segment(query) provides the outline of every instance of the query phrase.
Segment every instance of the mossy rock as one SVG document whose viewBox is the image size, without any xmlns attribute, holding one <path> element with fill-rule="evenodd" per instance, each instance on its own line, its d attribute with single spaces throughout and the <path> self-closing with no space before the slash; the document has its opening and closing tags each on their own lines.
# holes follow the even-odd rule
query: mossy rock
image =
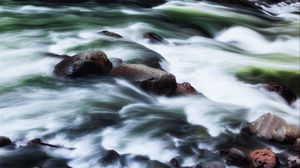
<svg viewBox="0 0 300 168">
<path fill-rule="evenodd" d="M 240 80 L 253 84 L 264 83 L 272 83 L 270 82 L 278 83 L 284 85 L 292 91 L 298 96 L 300 96 L 300 72 L 290 71 L 280 70 L 270 69 L 266 69 L 254 67 L 248 67 L 248 68 L 241 70 L 236 73 L 236 77 Z"/>
</svg>

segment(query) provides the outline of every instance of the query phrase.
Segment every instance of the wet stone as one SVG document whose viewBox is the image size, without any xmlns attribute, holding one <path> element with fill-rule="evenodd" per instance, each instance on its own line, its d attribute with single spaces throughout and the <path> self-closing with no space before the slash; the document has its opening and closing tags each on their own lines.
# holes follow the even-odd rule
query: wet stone
<svg viewBox="0 0 300 168">
<path fill-rule="evenodd" d="M 247 164 L 247 156 L 241 151 L 235 148 L 233 148 L 229 150 L 228 155 L 226 159 L 226 163 L 229 165 L 231 165 L 242 166 Z"/>
<path fill-rule="evenodd" d="M 98 33 L 103 35 L 112 37 L 117 38 L 124 38 L 122 36 L 116 33 L 110 31 L 104 30 L 105 31 L 98 32 Z"/>
<path fill-rule="evenodd" d="M 4 136 L 0 136 L 0 148 L 3 147 L 5 147 L 12 144 L 12 142 L 9 138 Z"/>
<path fill-rule="evenodd" d="M 55 66 L 54 73 L 56 76 L 60 77 L 73 78 L 82 77 L 86 77 L 92 75 L 105 75 L 109 74 L 109 73 L 112 68 L 112 64 L 108 59 L 105 53 L 101 51 L 85 51 L 87 52 L 80 53 L 74 56 L 65 58 Z"/>
<path fill-rule="evenodd" d="M 150 42 L 148 43 L 157 44 L 159 43 L 164 44 L 168 44 L 168 41 L 164 39 L 164 38 L 157 34 L 152 32 L 146 32 L 145 34 L 144 32 L 143 38 L 148 40 Z"/>
<path fill-rule="evenodd" d="M 300 137 L 300 129 L 295 125 L 288 124 L 285 120 L 275 115 L 268 113 L 263 115 L 256 120 L 250 124 L 249 128 L 251 132 L 259 136 L 268 140 L 276 140 L 282 142 L 289 141 L 293 141 Z"/>
<path fill-rule="evenodd" d="M 261 149 L 255 150 L 249 153 L 247 157 L 248 157 L 249 163 L 251 168 L 275 168 L 277 163 L 276 154 L 269 149 L 263 148 L 265 149 Z"/>
</svg>

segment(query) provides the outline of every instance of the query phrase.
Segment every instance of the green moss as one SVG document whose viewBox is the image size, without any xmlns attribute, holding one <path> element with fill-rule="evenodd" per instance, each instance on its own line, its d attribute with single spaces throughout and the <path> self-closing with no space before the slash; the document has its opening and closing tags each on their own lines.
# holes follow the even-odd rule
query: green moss
<svg viewBox="0 0 300 168">
<path fill-rule="evenodd" d="M 253 84 L 274 82 L 279 83 L 284 85 L 294 92 L 296 95 L 300 96 L 300 72 L 289 71 L 270 69 L 266 69 L 254 67 L 250 67 L 245 69 L 244 69 L 236 73 L 236 77 L 240 80 Z"/>
</svg>

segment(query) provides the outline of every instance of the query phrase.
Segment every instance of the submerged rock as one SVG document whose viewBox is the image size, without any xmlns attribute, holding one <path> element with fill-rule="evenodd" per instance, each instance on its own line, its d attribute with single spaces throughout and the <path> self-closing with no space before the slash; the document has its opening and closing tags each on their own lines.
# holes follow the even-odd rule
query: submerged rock
<svg viewBox="0 0 300 168">
<path fill-rule="evenodd" d="M 175 76 L 167 72 L 140 64 L 125 64 L 116 68 L 111 71 L 112 76 L 118 77 L 122 77 L 136 84 L 142 89 L 146 91 L 160 95 L 171 95 L 175 92 L 177 85 L 176 81 Z"/>
<path fill-rule="evenodd" d="M 48 143 L 43 142 L 40 138 L 35 138 L 37 139 L 30 140 L 28 143 L 29 146 L 34 145 L 38 145 L 50 147 L 55 148 L 62 148 L 72 150 L 76 149 L 74 148 L 68 148 L 63 146 L 50 144 Z"/>
<path fill-rule="evenodd" d="M 150 160 L 152 161 L 149 161 L 146 167 L 147 168 L 171 168 L 169 166 L 160 162 L 155 160 Z"/>
<path fill-rule="evenodd" d="M 38 167 L 41 165 L 50 158 L 50 156 L 42 150 L 39 148 L 31 146 L 27 146 L 25 147 L 21 147 L 14 150 L 8 153 L 2 154 L 0 154 L 0 167 L 3 168 L 27 168 Z"/>
<path fill-rule="evenodd" d="M 54 158 L 48 160 L 40 167 L 43 168 L 72 168 L 67 164 L 66 160 Z"/>
<path fill-rule="evenodd" d="M 300 168 L 300 156 L 290 156 L 288 159 L 288 167 L 291 168 Z"/>
<path fill-rule="evenodd" d="M 143 38 L 148 40 L 149 42 L 150 43 L 155 44 L 160 43 L 164 44 L 168 44 L 169 42 L 159 35 L 155 33 L 151 32 L 146 32 L 145 34 L 144 32 Z"/>
<path fill-rule="evenodd" d="M 255 150 L 249 153 L 248 156 L 247 155 L 250 165 L 251 168 L 275 168 L 277 163 L 276 155 L 271 150 L 264 148 L 265 149 L 261 149 Z"/>
<path fill-rule="evenodd" d="M 247 156 L 241 151 L 235 148 L 233 148 L 229 150 L 228 155 L 226 159 L 226 163 L 229 165 L 231 165 L 242 166 L 247 164 Z"/>
<path fill-rule="evenodd" d="M 107 151 L 106 151 L 104 155 L 101 157 L 99 161 L 102 163 L 100 164 L 106 165 L 115 164 L 119 164 L 116 162 L 118 162 L 121 156 L 115 151 L 113 150 L 109 150 Z"/>
<path fill-rule="evenodd" d="M 296 100 L 297 98 L 297 96 L 290 90 L 285 86 L 277 83 L 269 83 L 267 84 L 262 84 L 261 86 L 269 91 L 274 92 L 278 94 L 284 99 L 285 99 L 287 103 L 288 101 L 288 104 L 290 104 Z"/>
<path fill-rule="evenodd" d="M 221 161 L 212 161 L 208 162 L 204 162 L 200 163 L 195 167 L 198 168 L 225 168 L 225 164 Z"/>
<path fill-rule="evenodd" d="M 85 77 L 91 75 L 104 75 L 109 74 L 109 73 L 112 68 L 112 64 L 108 59 L 105 53 L 101 51 L 88 51 L 86 52 L 80 53 L 74 56 L 64 58 L 61 62 L 56 65 L 54 70 L 54 74 L 60 77 L 74 78 L 79 77 Z"/>
<path fill-rule="evenodd" d="M 268 140 L 276 140 L 281 142 L 288 141 L 293 141 L 300 137 L 300 128 L 295 125 L 288 124 L 284 119 L 280 118 L 275 115 L 268 113 L 263 115 L 256 120 L 254 122 L 250 123 L 249 130 L 253 133 L 259 136 Z"/>
<path fill-rule="evenodd" d="M 12 142 L 9 138 L 4 136 L 0 136 L 0 148 L 3 147 L 5 147 L 12 144 Z"/>
<path fill-rule="evenodd" d="M 124 38 L 122 36 L 116 33 L 109 31 L 105 30 L 97 33 L 101 34 L 112 37 L 117 38 Z"/>
<path fill-rule="evenodd" d="M 192 86 L 191 85 L 191 84 L 187 82 L 183 82 L 185 83 L 177 83 L 177 87 L 176 90 L 175 95 L 181 95 L 185 96 L 190 95 L 202 95 Z"/>
</svg>

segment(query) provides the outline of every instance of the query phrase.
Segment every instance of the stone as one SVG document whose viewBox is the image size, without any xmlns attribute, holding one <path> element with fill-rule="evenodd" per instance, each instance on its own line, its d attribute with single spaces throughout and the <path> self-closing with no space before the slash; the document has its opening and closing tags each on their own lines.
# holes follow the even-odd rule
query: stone
<svg viewBox="0 0 300 168">
<path fill-rule="evenodd" d="M 268 113 L 263 115 L 256 120 L 252 122 L 251 122 L 249 127 L 250 131 L 251 132 L 265 139 L 270 140 L 276 140 L 280 142 L 284 142 L 293 141 L 300 137 L 300 128 L 295 125 L 289 124 L 283 119 L 275 115 Z"/>
<path fill-rule="evenodd" d="M 196 165 L 196 168 L 225 168 L 225 164 L 221 161 L 210 161 L 208 162 L 202 162 Z"/>
<path fill-rule="evenodd" d="M 110 31 L 104 30 L 105 31 L 98 32 L 98 33 L 103 35 L 112 37 L 117 38 L 124 38 L 122 36 L 116 33 Z"/>
<path fill-rule="evenodd" d="M 12 144 L 12 142 L 9 138 L 4 136 L 0 136 L 0 148 L 3 147 L 5 147 Z"/>
<path fill-rule="evenodd" d="M 103 165 L 107 165 L 114 164 L 114 162 L 117 162 L 119 160 L 120 156 L 116 151 L 112 150 L 105 151 L 105 154 L 101 157 L 100 161 Z"/>
<path fill-rule="evenodd" d="M 164 39 L 164 38 L 157 34 L 152 32 L 146 32 L 145 34 L 144 32 L 143 38 L 148 40 L 150 42 L 148 43 L 157 44 L 159 43 L 164 44 L 168 44 L 168 41 Z"/>
<path fill-rule="evenodd" d="M 275 83 L 269 83 L 265 84 L 262 84 L 263 88 L 264 88 L 269 91 L 274 92 L 281 96 L 288 104 L 290 104 L 296 100 L 297 98 L 297 96 L 290 90 L 285 86 L 281 84 Z"/>
<path fill-rule="evenodd" d="M 190 95 L 202 95 L 192 86 L 191 85 L 191 84 L 187 82 L 182 82 L 184 83 L 177 83 L 177 87 L 176 90 L 175 95 L 181 95 L 185 96 Z"/>
<path fill-rule="evenodd" d="M 265 149 L 261 149 L 255 150 L 249 153 L 247 157 L 251 168 L 275 168 L 277 164 L 277 161 L 275 153 L 273 153 L 270 149 L 264 148 Z"/>
<path fill-rule="evenodd" d="M 126 79 L 132 82 L 138 86 L 143 90 L 149 92 L 160 95 L 164 95 L 169 96 L 173 94 L 175 92 L 177 85 L 175 76 L 169 73 L 162 70 L 153 68 L 140 64 L 125 64 L 113 69 L 111 72 L 112 76 L 125 78 Z"/>
<path fill-rule="evenodd" d="M 59 77 L 75 78 L 78 77 L 86 77 L 90 75 L 105 75 L 109 74 L 109 73 L 112 68 L 112 64 L 108 59 L 105 53 L 101 51 L 88 51 L 86 52 L 81 53 L 74 55 L 76 56 L 68 57 L 64 58 L 61 62 L 56 65 L 54 70 L 54 74 Z"/>
<path fill-rule="evenodd" d="M 229 166 L 230 165 L 242 166 L 247 164 L 247 157 L 243 152 L 238 149 L 234 148 L 231 148 L 228 153 L 226 160 L 226 162 Z"/>
</svg>

